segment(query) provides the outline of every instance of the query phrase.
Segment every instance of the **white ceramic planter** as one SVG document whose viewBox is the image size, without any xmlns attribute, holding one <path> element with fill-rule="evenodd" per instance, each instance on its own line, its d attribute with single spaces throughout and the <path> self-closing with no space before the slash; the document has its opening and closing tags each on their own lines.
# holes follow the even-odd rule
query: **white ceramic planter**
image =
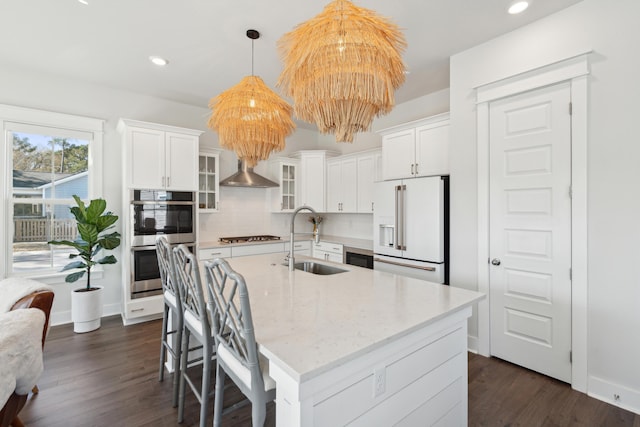
<svg viewBox="0 0 640 427">
<path fill-rule="evenodd" d="M 101 324 L 101 319 L 103 312 L 102 297 L 103 287 L 93 287 L 98 289 L 87 291 L 82 291 L 79 289 L 72 291 L 71 297 L 72 320 L 74 323 L 74 332 L 81 333 L 89 332 L 99 328 Z"/>
</svg>

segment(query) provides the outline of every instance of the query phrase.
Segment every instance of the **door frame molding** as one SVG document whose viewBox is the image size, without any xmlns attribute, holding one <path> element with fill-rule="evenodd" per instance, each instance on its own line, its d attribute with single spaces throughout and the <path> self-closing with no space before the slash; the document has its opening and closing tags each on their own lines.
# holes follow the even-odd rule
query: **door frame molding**
<svg viewBox="0 0 640 427">
<path fill-rule="evenodd" d="M 587 393 L 587 304 L 588 300 L 587 249 L 587 167 L 588 83 L 589 67 L 587 51 L 551 64 L 477 87 L 476 92 L 478 226 L 478 256 L 477 260 L 478 290 L 489 295 L 489 114 L 489 102 L 562 82 L 570 82 L 572 110 L 571 121 L 571 178 L 572 186 L 571 243 L 572 293 L 571 308 L 572 388 Z M 490 356 L 490 303 L 488 297 L 478 303 L 478 351 L 481 355 Z"/>
</svg>

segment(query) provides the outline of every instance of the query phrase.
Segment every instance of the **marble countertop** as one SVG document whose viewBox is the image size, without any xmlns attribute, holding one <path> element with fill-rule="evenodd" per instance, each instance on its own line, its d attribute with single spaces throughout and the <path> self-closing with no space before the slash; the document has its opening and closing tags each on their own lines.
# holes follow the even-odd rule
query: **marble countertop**
<svg viewBox="0 0 640 427">
<path fill-rule="evenodd" d="M 407 334 L 417 330 L 456 311 L 471 305 L 485 297 L 481 293 L 353 266 L 322 261 L 348 271 L 340 274 L 321 276 L 297 270 L 290 273 L 282 263 L 282 254 L 270 254 L 227 259 L 231 266 L 245 277 L 249 291 L 256 338 L 260 345 L 260 351 L 298 381 L 309 379 Z M 297 261 L 305 259 L 318 261 L 308 257 L 298 256 Z"/>
<path fill-rule="evenodd" d="M 319 240 L 327 242 L 343 244 L 344 246 L 364 249 L 373 250 L 373 244 L 372 240 L 328 235 L 321 235 Z M 202 241 L 198 244 L 200 249 L 214 248 L 240 246 L 255 245 L 275 243 L 284 243 L 289 242 L 289 235 L 285 236 L 280 236 L 280 240 L 257 241 L 238 243 L 224 243 L 217 241 Z M 312 240 L 312 235 L 309 233 L 296 233 L 295 241 L 299 241 Z"/>
</svg>

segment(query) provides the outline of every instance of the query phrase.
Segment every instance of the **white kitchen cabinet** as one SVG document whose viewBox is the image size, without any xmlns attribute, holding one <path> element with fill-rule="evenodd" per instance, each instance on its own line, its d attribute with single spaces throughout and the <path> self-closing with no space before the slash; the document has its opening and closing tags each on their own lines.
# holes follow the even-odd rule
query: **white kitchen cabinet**
<svg viewBox="0 0 640 427">
<path fill-rule="evenodd" d="M 221 246 L 199 249 L 198 254 L 198 259 L 202 261 L 211 260 L 217 258 L 234 258 L 246 256 L 274 253 L 283 253 L 288 252 L 289 243 L 282 241 L 276 241 L 268 243 L 246 244 L 221 247 Z M 296 241 L 294 244 L 294 252 L 305 255 L 309 255 L 303 251 L 307 250 L 310 254 L 310 241 Z"/>
<path fill-rule="evenodd" d="M 206 248 L 198 249 L 198 259 L 202 261 L 211 260 L 218 258 L 231 258 L 231 247 L 214 247 L 212 248 Z"/>
<path fill-rule="evenodd" d="M 373 200 L 374 182 L 381 180 L 380 170 L 381 152 L 379 151 L 368 153 L 357 156 L 357 205 L 356 212 L 361 213 L 373 213 L 374 204 Z"/>
<path fill-rule="evenodd" d="M 299 205 L 306 205 L 311 207 L 318 212 L 324 212 L 326 209 L 325 197 L 326 185 L 326 159 L 333 154 L 324 150 L 304 150 L 293 154 L 299 156 L 301 164 L 300 181 L 300 201 Z"/>
<path fill-rule="evenodd" d="M 321 241 L 313 245 L 313 257 L 325 260 L 339 263 L 343 263 L 343 245 L 335 243 L 323 241 Z"/>
<path fill-rule="evenodd" d="M 326 212 L 336 212 L 353 213 L 357 212 L 357 173 L 357 161 L 356 157 L 342 157 L 335 159 L 327 160 L 327 167 Z"/>
<path fill-rule="evenodd" d="M 386 129 L 379 132 L 382 136 L 382 174 L 384 180 L 440 175 L 449 175 L 449 113 L 438 115 Z"/>
<path fill-rule="evenodd" d="M 201 151 L 198 158 L 198 208 L 201 213 L 218 211 L 219 201 L 219 182 L 220 178 L 219 171 L 219 150 Z"/>
<path fill-rule="evenodd" d="M 243 245 L 235 246 L 231 247 L 231 252 L 233 258 L 237 257 L 255 255 L 265 254 L 272 253 L 284 253 L 285 246 L 283 242 L 278 242 L 276 243 L 265 243 L 253 245 Z"/>
<path fill-rule="evenodd" d="M 299 205 L 299 179 L 300 161 L 296 159 L 285 159 L 283 158 L 270 160 L 270 167 L 272 179 L 279 183 L 279 187 L 269 189 L 271 196 L 271 208 L 272 212 L 291 212 Z"/>
<path fill-rule="evenodd" d="M 198 157 L 199 137 L 203 131 L 176 127 L 121 118 L 118 127 L 124 138 L 124 149 L 125 181 L 128 188 L 145 189 L 162 189 L 182 191 L 198 191 Z"/>
<path fill-rule="evenodd" d="M 154 316 L 162 313 L 164 302 L 162 295 L 156 295 L 154 296 L 130 300 L 125 305 L 123 313 L 123 319 L 126 325 L 139 322 L 141 318 L 145 318 L 148 316 Z"/>
<path fill-rule="evenodd" d="M 294 254 L 299 255 L 312 256 L 311 240 L 304 240 L 302 241 L 294 241 Z M 289 252 L 290 245 L 288 241 L 285 244 L 285 253 Z"/>
</svg>

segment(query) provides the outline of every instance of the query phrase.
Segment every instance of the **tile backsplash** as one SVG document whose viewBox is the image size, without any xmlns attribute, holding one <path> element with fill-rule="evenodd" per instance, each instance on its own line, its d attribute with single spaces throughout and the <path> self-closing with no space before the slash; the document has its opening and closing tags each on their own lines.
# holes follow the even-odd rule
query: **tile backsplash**
<svg viewBox="0 0 640 427">
<path fill-rule="evenodd" d="M 279 235 L 285 237 L 289 235 L 291 213 L 270 213 L 270 195 L 268 189 L 260 188 L 242 188 L 220 187 L 220 212 L 200 214 L 200 242 L 206 242 L 217 241 L 219 237 L 267 234 Z M 353 214 L 319 213 L 323 218 L 320 228 L 321 235 L 335 235 L 363 239 L 372 239 L 372 214 Z M 312 224 L 307 220 L 309 213 L 301 212 L 296 219 L 295 229 L 297 233 L 312 233 Z"/>
</svg>

